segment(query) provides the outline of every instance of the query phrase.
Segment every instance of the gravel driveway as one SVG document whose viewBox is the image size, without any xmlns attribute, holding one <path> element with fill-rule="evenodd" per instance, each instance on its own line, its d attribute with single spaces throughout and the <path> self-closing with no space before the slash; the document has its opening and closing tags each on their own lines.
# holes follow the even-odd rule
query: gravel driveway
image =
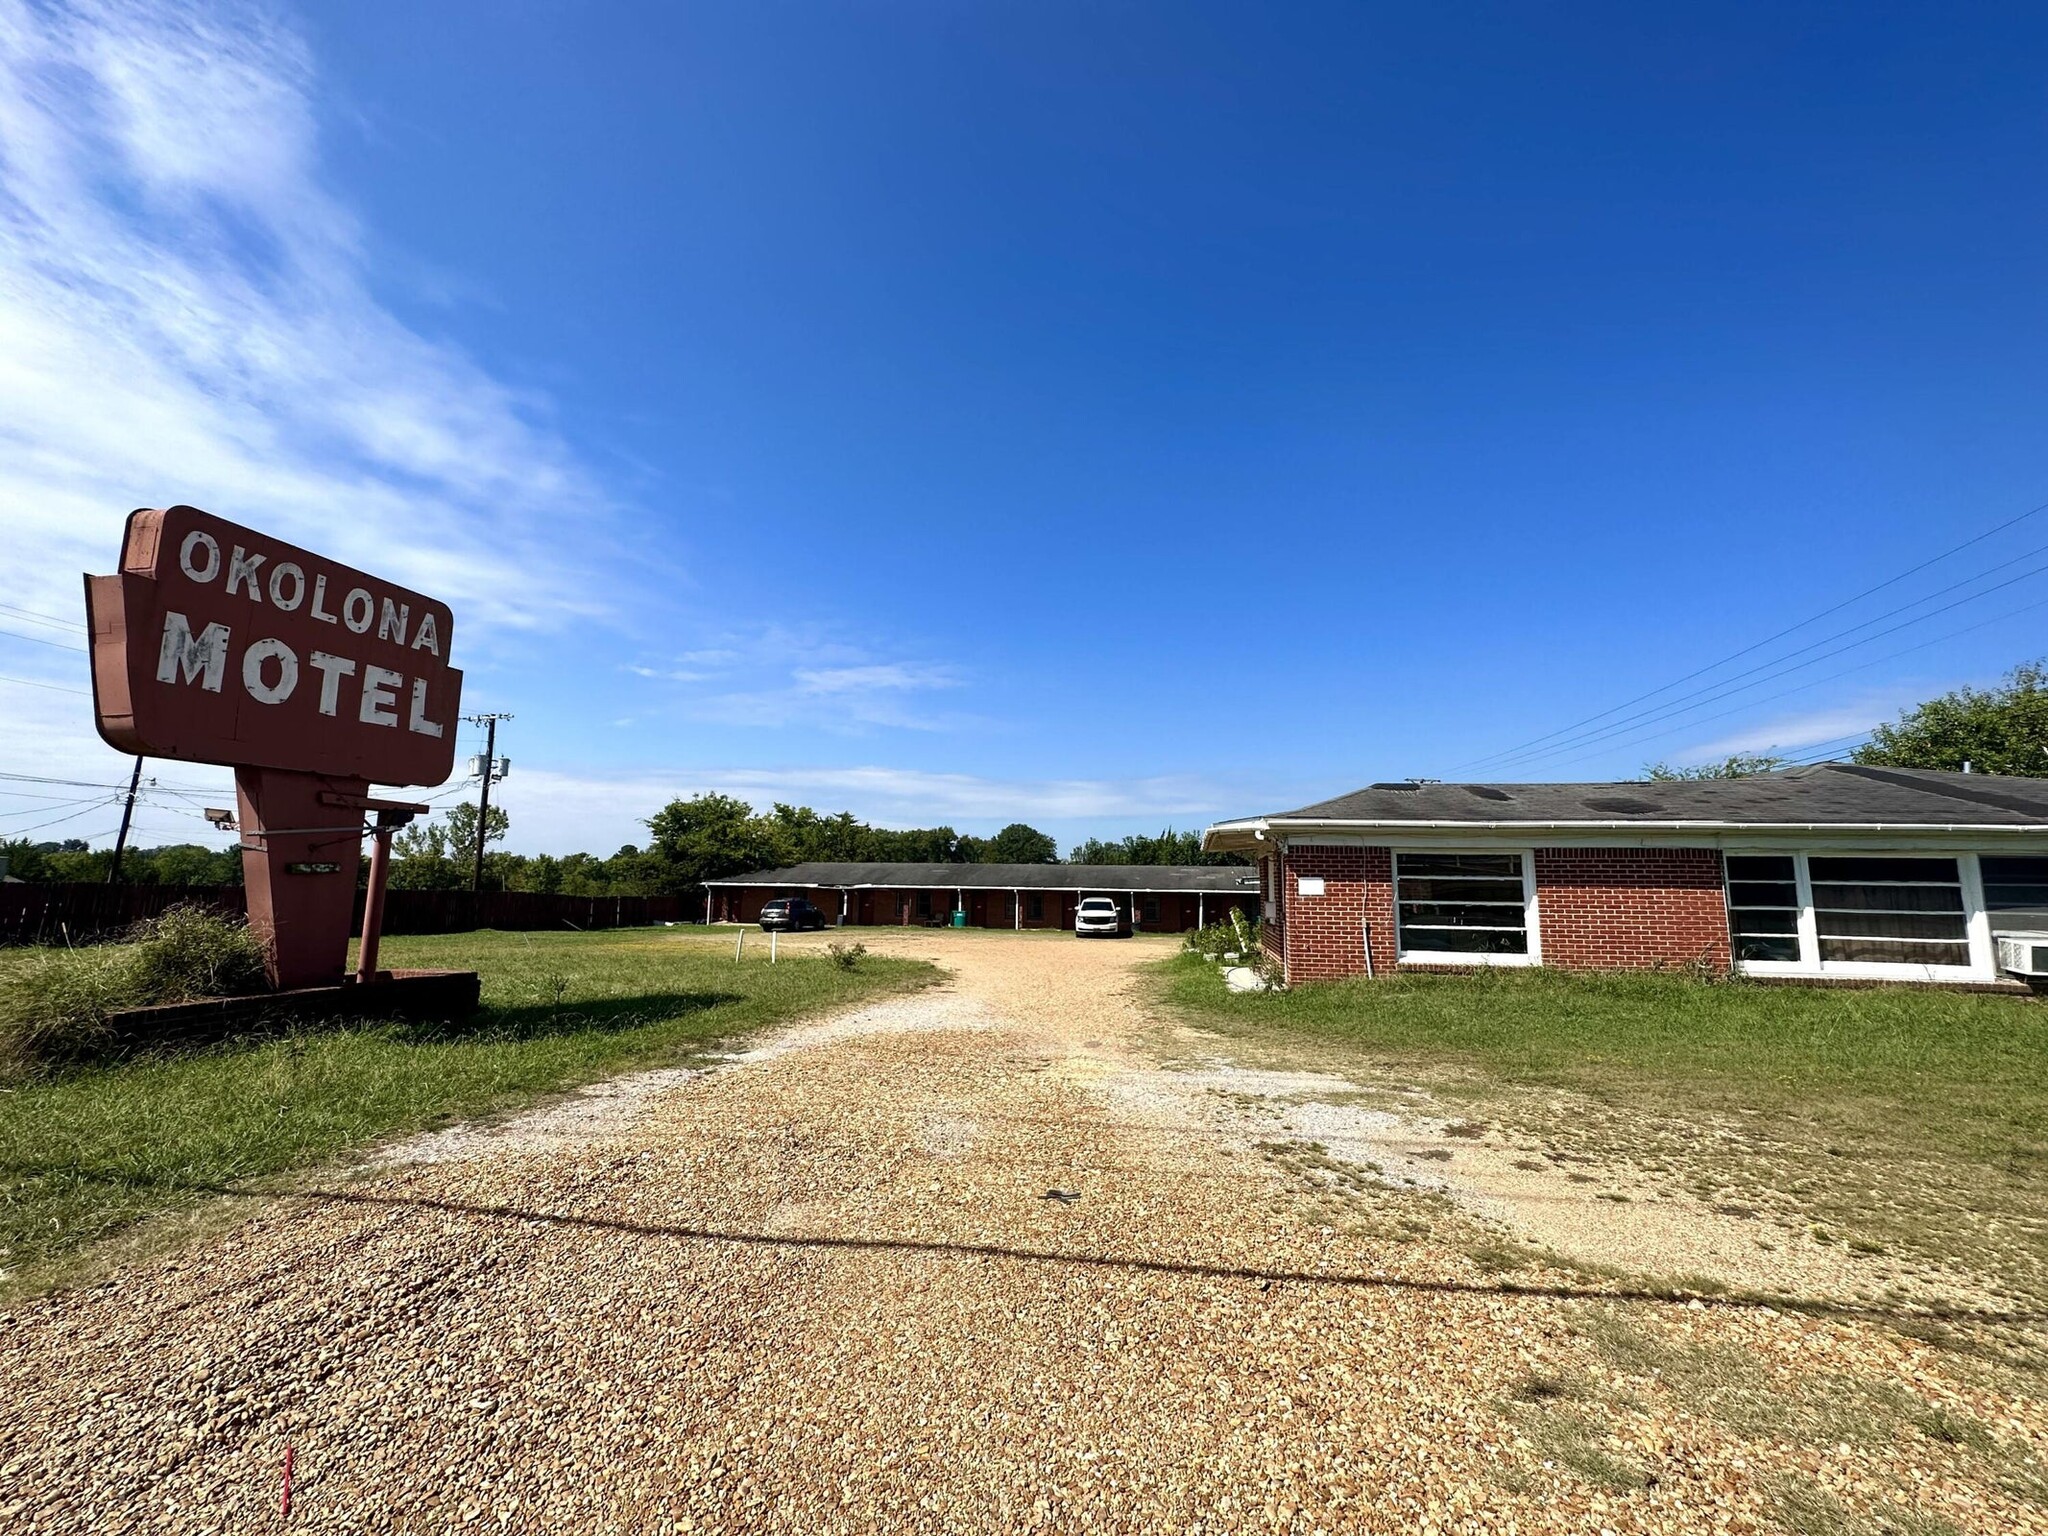
<svg viewBox="0 0 2048 1536">
<path fill-rule="evenodd" d="M 0 1531 L 245 1531 L 275 1527 L 285 1447 L 296 1463 L 292 1525 L 345 1531 L 1569 1531 L 1797 1529 L 1800 1508 L 1845 1510 L 1844 1532 L 1909 1499 L 1942 1530 L 2043 1530 L 2042 1504 L 1981 1469 L 1988 1453 L 1925 1434 L 1744 1436 L 1671 1387 L 1672 1360 L 1720 1350 L 1770 1389 L 1815 1375 L 1904 1391 L 2030 1455 L 2042 1446 L 2042 1408 L 1875 1322 L 1768 1309 L 1591 1300 L 1516 1275 L 1508 1291 L 1452 1242 L 1382 1240 L 1328 1221 L 1296 1196 L 1295 1176 L 1204 1112 L 1201 1097 L 1119 1091 L 1126 1079 L 1158 1080 L 1132 969 L 1163 946 L 988 935 L 863 936 L 949 965 L 953 984 L 806 1029 L 709 1073 L 652 1074 L 487 1133 L 412 1142 L 374 1175 L 273 1204 L 208 1246 L 0 1316 Z M 1621 1325 L 1675 1353 L 1632 1366 L 1599 1346 Z"/>
</svg>

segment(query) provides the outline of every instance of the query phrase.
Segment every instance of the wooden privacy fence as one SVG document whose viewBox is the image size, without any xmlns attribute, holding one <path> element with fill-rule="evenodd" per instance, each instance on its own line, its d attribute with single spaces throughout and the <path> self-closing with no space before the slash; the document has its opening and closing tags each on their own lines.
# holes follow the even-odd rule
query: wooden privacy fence
<svg viewBox="0 0 2048 1536">
<path fill-rule="evenodd" d="M 588 897 L 512 891 L 389 890 L 383 929 L 388 934 L 454 933 L 482 928 L 561 931 L 641 926 L 665 922 L 701 920 L 702 901 L 669 896 Z M 245 913 L 241 887 L 177 887 L 138 885 L 0 883 L 0 944 L 83 943 L 121 937 L 137 922 L 181 903 L 198 905 L 237 918 Z"/>
</svg>

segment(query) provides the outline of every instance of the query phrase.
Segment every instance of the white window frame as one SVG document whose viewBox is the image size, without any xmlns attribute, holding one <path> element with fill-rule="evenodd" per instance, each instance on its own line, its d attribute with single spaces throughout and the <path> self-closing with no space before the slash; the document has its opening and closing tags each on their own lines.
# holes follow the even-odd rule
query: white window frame
<svg viewBox="0 0 2048 1536">
<path fill-rule="evenodd" d="M 1541 964 L 1541 938 L 1535 872 L 1535 848 L 1479 846 L 1394 848 L 1391 852 L 1391 876 L 1397 963 L 1442 966 L 1536 966 Z M 1523 891 L 1523 918 L 1527 941 L 1526 954 L 1483 954 L 1407 949 L 1400 914 L 1400 861 L 1404 854 L 1430 855 L 1453 854 L 1498 854 L 1512 853 L 1520 857 Z"/>
<path fill-rule="evenodd" d="M 1791 857 L 1797 886 L 1799 961 L 1734 960 L 1738 975 L 1822 976 L 1857 979 L 1943 982 L 1995 980 L 1998 974 L 1977 854 L 1920 848 L 1844 848 L 1790 849 L 1780 846 L 1730 846 L 1724 850 L 1724 914 L 1732 910 L 1728 858 L 1751 856 Z M 1952 858 L 1957 867 L 1971 962 L 1962 966 L 1863 961 L 1821 961 L 1809 863 L 1809 857 Z"/>
</svg>

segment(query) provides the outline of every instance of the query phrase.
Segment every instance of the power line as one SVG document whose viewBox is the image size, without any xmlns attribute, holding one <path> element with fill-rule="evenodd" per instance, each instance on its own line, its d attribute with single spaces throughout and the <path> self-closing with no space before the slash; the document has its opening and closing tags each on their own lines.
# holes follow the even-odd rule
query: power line
<svg viewBox="0 0 2048 1536">
<path fill-rule="evenodd" d="M 89 814 L 93 810 L 114 803 L 118 796 L 95 801 L 82 809 L 35 825 L 12 829 L 12 836 L 19 838 L 29 833 L 68 822 Z"/>
<path fill-rule="evenodd" d="M 89 691 L 4 675 L 0 675 L 1 682 L 58 692 L 86 698 L 93 697 Z"/>
<path fill-rule="evenodd" d="M 67 644 L 33 635 L 24 634 L 14 630 L 0 628 L 0 635 L 15 639 L 81 654 L 90 654 L 86 647 Z"/>
<path fill-rule="evenodd" d="M 1901 582 L 2048 510 L 2046 501 L 1935 556 L 1777 632 L 1655 688 L 1568 725 L 1503 750 L 1457 764 L 1450 771 L 1455 772 L 1503 759 L 1514 759 L 1526 750 L 1572 733 L 1630 707 L 1656 697 L 1776 642 Z"/>
<path fill-rule="evenodd" d="M 0 796 L 42 802 L 38 805 L 12 810 L 0 810 L 0 817 L 35 814 L 55 806 L 66 806 L 100 802 L 104 796 L 59 796 L 12 790 L 0 790 Z"/>
<path fill-rule="evenodd" d="M 69 633 L 80 634 L 86 633 L 86 626 L 75 620 L 66 620 L 34 610 L 24 609 L 0 602 L 0 613 L 5 613 L 19 620 L 40 624 Z"/>
<path fill-rule="evenodd" d="M 1765 671 L 1752 682 L 1738 685 L 1737 679 L 1748 676 L 1812 649 L 1811 645 L 1737 675 L 1723 683 L 1701 689 L 1663 705 L 1619 720 L 1594 732 L 1582 734 L 1533 753 L 1521 754 L 1510 761 L 1538 762 L 1578 747 L 1596 744 L 1636 724 L 1645 724 L 1670 719 L 1711 703 L 1747 692 L 1752 688 L 1844 654 L 2019 583 L 2048 573 L 2048 563 L 2025 571 L 1978 592 L 1835 649 L 1790 666 L 1778 666 L 1776 671 Z M 1889 616 L 1889 613 L 1813 643 L 1819 646 Z"/>
<path fill-rule="evenodd" d="M 70 787 L 109 789 L 120 789 L 121 785 L 97 781 L 83 781 L 60 778 L 4 772 L 0 772 L 0 781 L 43 784 Z"/>
<path fill-rule="evenodd" d="M 1881 664 L 2044 607 L 2048 607 L 2048 597 L 1992 617 L 1796 685 L 1790 688 L 1687 723 L 1682 729 L 1693 729 L 1763 703 L 1768 703 Z M 1641 745 L 1675 733 L 1674 729 L 1653 730 L 1614 746 Z M 1595 752 L 1582 754 L 1555 766 L 1568 766 L 1599 754 Z"/>
</svg>

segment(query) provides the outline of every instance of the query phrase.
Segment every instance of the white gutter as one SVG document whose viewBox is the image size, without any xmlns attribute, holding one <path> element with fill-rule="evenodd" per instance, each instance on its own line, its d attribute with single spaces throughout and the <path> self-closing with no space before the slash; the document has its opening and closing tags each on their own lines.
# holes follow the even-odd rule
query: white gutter
<svg viewBox="0 0 2048 1536">
<path fill-rule="evenodd" d="M 1803 837 L 1809 838 L 1906 839 L 1916 842 L 1952 838 L 2041 841 L 2048 838 L 2048 823 L 2028 824 L 1930 823 L 1835 823 L 1698 820 L 1627 821 L 1621 820 L 1550 821 L 1492 820 L 1316 820 L 1285 818 L 1259 818 L 1211 825 L 1204 834 L 1203 851 L 1258 852 L 1277 843 L 1311 841 L 1321 836 L 1356 841 L 1464 834 L 1515 835 L 1533 843 L 1552 835 L 1568 838 L 1626 838 L 1658 843 L 1688 837 L 1727 839 Z"/>
<path fill-rule="evenodd" d="M 1670 831 L 1838 833 L 1842 832 L 1950 834 L 2048 834 L 2048 822 L 2032 824 L 1852 823 L 1784 823 L 1749 821 L 1483 821 L 1426 820 L 1390 821 L 1303 821 L 1276 819 L 1253 823 L 1221 824 L 1208 830 L 1263 830 L 1340 832 L 1426 830 L 1483 831 Z"/>
</svg>

